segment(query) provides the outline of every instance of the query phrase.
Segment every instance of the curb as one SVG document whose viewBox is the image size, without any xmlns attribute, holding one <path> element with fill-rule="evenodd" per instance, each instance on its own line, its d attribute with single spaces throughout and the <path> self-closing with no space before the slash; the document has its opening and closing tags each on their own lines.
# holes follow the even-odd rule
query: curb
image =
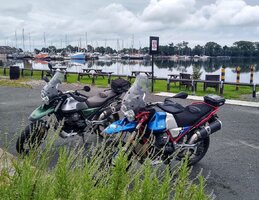
<svg viewBox="0 0 259 200">
<path fill-rule="evenodd" d="M 245 106 L 250 107 L 254 107 L 259 108 L 259 102 L 243 101 L 238 100 L 234 100 L 226 99 L 226 102 L 224 103 L 231 105 Z M 171 97 L 177 93 L 159 92 L 161 93 L 155 93 L 154 95 L 158 96 Z M 203 96 L 194 96 L 190 95 L 186 98 L 192 100 L 203 101 Z"/>
</svg>

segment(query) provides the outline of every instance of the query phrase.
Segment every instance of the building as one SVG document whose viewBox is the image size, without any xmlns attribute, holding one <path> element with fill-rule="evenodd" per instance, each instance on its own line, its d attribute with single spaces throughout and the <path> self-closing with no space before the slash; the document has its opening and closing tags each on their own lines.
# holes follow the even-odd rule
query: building
<svg viewBox="0 0 259 200">
<path fill-rule="evenodd" d="M 5 46 L 0 46 L 0 62 L 1 60 L 0 65 L 1 63 L 0 67 L 2 65 L 3 61 L 6 61 L 8 54 L 12 54 L 17 52 L 17 49 L 13 47 Z"/>
</svg>

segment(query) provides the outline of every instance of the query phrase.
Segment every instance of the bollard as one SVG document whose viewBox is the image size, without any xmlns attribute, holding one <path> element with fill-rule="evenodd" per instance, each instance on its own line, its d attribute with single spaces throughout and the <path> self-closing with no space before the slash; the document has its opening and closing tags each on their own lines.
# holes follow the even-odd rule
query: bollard
<svg viewBox="0 0 259 200">
<path fill-rule="evenodd" d="M 222 66 L 221 71 L 221 81 L 225 82 L 225 66 Z"/>
<path fill-rule="evenodd" d="M 33 69 L 31 69 L 31 76 L 33 76 Z"/>
<path fill-rule="evenodd" d="M 236 86 L 236 90 L 239 90 L 240 76 L 240 72 L 241 68 L 238 66 L 236 69 L 237 74 L 236 81 L 237 85 Z"/>
<path fill-rule="evenodd" d="M 220 83 L 220 95 L 222 96 L 223 95 L 224 87 L 224 82 L 222 80 Z"/>
<path fill-rule="evenodd" d="M 80 81 L 80 71 L 78 74 L 77 81 Z"/>
<path fill-rule="evenodd" d="M 41 79 L 43 79 L 44 75 L 44 70 L 42 70 L 41 73 Z"/>
<path fill-rule="evenodd" d="M 111 74 L 108 74 L 108 85 L 110 85 L 111 81 Z"/>
<path fill-rule="evenodd" d="M 92 73 L 92 85 L 96 84 L 95 83 L 95 75 L 96 74 Z"/>
<path fill-rule="evenodd" d="M 250 70 L 250 84 L 254 83 L 253 82 L 254 71 L 254 67 L 255 66 L 251 65 Z"/>
<path fill-rule="evenodd" d="M 256 98 L 256 84 L 253 85 L 253 90 L 252 97 L 255 98 Z"/>
<path fill-rule="evenodd" d="M 6 76 L 6 66 L 4 69 L 4 76 Z"/>
<path fill-rule="evenodd" d="M 195 89 L 194 80 L 192 78 L 192 95 L 195 95 Z"/>
<path fill-rule="evenodd" d="M 64 81 L 67 81 L 67 74 L 65 70 L 64 75 Z"/>
<path fill-rule="evenodd" d="M 168 78 L 167 81 L 167 90 L 169 93 L 170 89 L 170 78 Z"/>
</svg>

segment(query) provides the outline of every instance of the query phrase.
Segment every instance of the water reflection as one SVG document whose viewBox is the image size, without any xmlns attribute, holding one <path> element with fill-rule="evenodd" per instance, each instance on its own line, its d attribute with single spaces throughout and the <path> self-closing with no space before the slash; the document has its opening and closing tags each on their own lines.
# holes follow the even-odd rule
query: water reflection
<svg viewBox="0 0 259 200">
<path fill-rule="evenodd" d="M 236 77 L 235 69 L 238 65 L 241 69 L 241 77 L 240 81 L 248 83 L 250 79 L 250 66 L 253 65 L 255 69 L 254 78 L 255 82 L 259 83 L 259 59 L 236 58 L 232 59 L 209 59 L 206 61 L 195 61 L 191 60 L 187 61 L 157 60 L 155 62 L 154 68 L 155 72 L 155 76 L 160 77 L 168 77 L 168 74 L 173 73 L 181 73 L 179 72 L 193 73 L 194 69 L 201 72 L 201 77 L 203 80 L 206 74 L 220 74 L 220 70 L 222 66 L 226 66 L 226 81 L 235 81 Z M 55 66 L 63 66 L 67 67 L 67 71 L 72 72 L 82 72 L 82 70 L 88 68 L 101 69 L 105 72 L 114 72 L 114 74 L 131 75 L 131 71 L 137 71 L 135 70 L 146 71 L 151 71 L 151 62 L 144 60 L 97 60 L 93 61 L 75 60 L 66 60 L 64 61 L 50 61 Z M 30 68 L 48 70 L 48 62 L 39 60 L 20 60 L 22 61 L 14 60 L 7 60 L 4 64 L 5 66 L 16 65 L 22 68 L 32 69 Z"/>
</svg>

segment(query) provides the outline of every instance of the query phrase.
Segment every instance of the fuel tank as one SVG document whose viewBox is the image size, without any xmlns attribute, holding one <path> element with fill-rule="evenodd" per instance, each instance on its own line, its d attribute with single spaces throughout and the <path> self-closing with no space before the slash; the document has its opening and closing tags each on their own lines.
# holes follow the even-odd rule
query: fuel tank
<svg viewBox="0 0 259 200">
<path fill-rule="evenodd" d="M 71 97 L 68 97 L 65 101 L 61 107 L 61 109 L 64 113 L 68 113 L 77 111 L 81 110 L 86 109 L 88 108 L 87 104 L 84 102 L 80 102 Z"/>
</svg>

